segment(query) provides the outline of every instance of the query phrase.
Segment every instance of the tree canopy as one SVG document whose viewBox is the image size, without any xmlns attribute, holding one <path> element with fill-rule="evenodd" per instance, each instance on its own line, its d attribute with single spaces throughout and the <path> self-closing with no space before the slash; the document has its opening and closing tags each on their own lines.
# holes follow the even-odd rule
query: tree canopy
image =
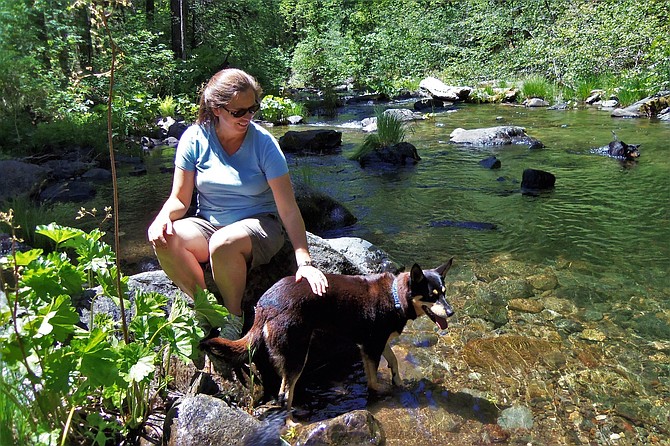
<svg viewBox="0 0 670 446">
<path fill-rule="evenodd" d="M 223 66 L 238 66 L 255 75 L 268 93 L 277 94 L 287 87 L 312 87 L 327 90 L 346 83 L 358 89 L 392 94 L 416 87 L 420 79 L 431 74 L 447 82 L 471 84 L 492 79 L 512 80 L 535 75 L 576 90 L 581 82 L 605 83 L 648 91 L 670 88 L 670 20 L 665 0 L 576 0 L 464 0 L 409 0 L 400 2 L 388 0 L 169 0 L 115 0 L 103 3 L 96 0 L 3 0 L 0 4 L 0 113 L 7 118 L 0 125 L 3 149 L 36 137 L 30 126 L 55 120 L 85 121 L 104 105 L 108 93 L 111 50 L 110 37 L 100 28 L 101 16 L 107 17 L 119 54 L 114 103 L 122 134 L 152 116 L 159 100 L 172 95 L 194 103 L 201 84 Z"/>
</svg>

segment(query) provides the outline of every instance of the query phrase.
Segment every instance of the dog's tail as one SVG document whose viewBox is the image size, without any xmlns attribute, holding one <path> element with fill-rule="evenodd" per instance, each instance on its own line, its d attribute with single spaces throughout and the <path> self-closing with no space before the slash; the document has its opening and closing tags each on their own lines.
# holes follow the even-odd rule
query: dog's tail
<svg viewBox="0 0 670 446">
<path fill-rule="evenodd" d="M 238 340 L 231 340 L 219 337 L 214 337 L 203 339 L 200 343 L 200 348 L 209 354 L 230 364 L 238 366 L 247 363 L 257 348 L 261 339 L 260 334 L 258 334 L 252 329 L 243 337 Z"/>
</svg>

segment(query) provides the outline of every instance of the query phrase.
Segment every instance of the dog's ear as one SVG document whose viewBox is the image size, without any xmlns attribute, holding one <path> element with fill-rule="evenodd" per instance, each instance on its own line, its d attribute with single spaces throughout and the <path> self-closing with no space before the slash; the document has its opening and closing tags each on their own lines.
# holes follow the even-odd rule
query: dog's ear
<svg viewBox="0 0 670 446">
<path fill-rule="evenodd" d="M 449 261 L 444 264 L 443 264 L 436 268 L 436 272 L 442 277 L 443 281 L 445 277 L 447 272 L 448 272 L 452 265 L 453 261 L 453 256 Z"/>
<path fill-rule="evenodd" d="M 419 265 L 415 263 L 412 267 L 410 273 L 410 280 L 412 284 L 416 284 L 421 282 L 425 277 L 423 271 Z"/>
</svg>

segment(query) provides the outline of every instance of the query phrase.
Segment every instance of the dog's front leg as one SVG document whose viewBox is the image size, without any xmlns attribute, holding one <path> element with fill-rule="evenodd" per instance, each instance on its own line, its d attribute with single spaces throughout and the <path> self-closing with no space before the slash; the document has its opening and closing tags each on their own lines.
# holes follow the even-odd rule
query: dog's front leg
<svg viewBox="0 0 670 446">
<path fill-rule="evenodd" d="M 383 392 L 383 386 L 378 382 L 377 375 L 378 361 L 371 359 L 369 355 L 361 348 L 361 353 L 364 369 L 366 376 L 368 388 L 376 392 Z"/>
<path fill-rule="evenodd" d="M 392 381 L 393 385 L 398 386 L 402 386 L 402 379 L 400 378 L 397 358 L 391 348 L 390 343 L 387 343 L 384 348 L 383 355 L 387 362 L 392 374 Z"/>
</svg>

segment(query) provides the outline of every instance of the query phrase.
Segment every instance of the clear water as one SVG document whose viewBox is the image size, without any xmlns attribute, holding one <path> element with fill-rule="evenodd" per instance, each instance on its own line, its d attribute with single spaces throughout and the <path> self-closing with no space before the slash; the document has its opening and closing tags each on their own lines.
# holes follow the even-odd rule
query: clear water
<svg viewBox="0 0 670 446">
<path fill-rule="evenodd" d="M 623 120 L 611 118 L 607 112 L 599 110 L 554 111 L 507 106 L 476 105 L 410 124 L 407 140 L 416 146 L 422 159 L 416 166 L 385 170 L 363 169 L 343 156 L 292 158 L 293 172 L 321 190 L 342 201 L 359 219 L 356 226 L 324 236 L 351 235 L 363 237 L 382 248 L 401 263 L 416 262 L 435 266 L 449 256 L 467 260 L 482 261 L 504 254 L 520 261 L 542 265 L 561 260 L 590 264 L 594 274 L 622 276 L 632 283 L 654 284 L 661 288 L 669 286 L 670 254 L 670 123 L 645 120 Z M 527 146 L 518 145 L 478 148 L 454 145 L 448 142 L 450 133 L 457 127 L 469 129 L 498 125 L 524 126 L 528 134 L 542 141 L 546 147 L 540 150 L 529 150 Z M 604 145 L 613 139 L 612 130 L 623 141 L 642 145 L 640 161 L 626 166 L 616 159 L 590 153 L 591 149 Z M 557 177 L 555 190 L 538 196 L 520 194 L 521 173 L 527 168 L 547 170 Z M 363 134 L 346 126 L 338 128 L 343 131 L 344 155 L 363 139 Z M 446 221 L 491 223 L 496 230 L 481 230 L 441 224 Z M 479 165 L 478 161 L 494 154 L 501 162 L 501 169 L 488 170 Z M 281 136 L 286 129 L 274 128 L 275 135 Z"/>
<path fill-rule="evenodd" d="M 343 153 L 335 156 L 289 157 L 292 175 L 339 200 L 359 219 L 355 226 L 319 235 L 323 237 L 356 236 L 371 241 L 403 265 L 417 262 L 425 267 L 434 267 L 453 255 L 456 264 L 477 264 L 485 271 L 488 263 L 503 259 L 526 265 L 529 271 L 538 271 L 560 263 L 578 265 L 580 290 L 589 296 L 573 296 L 578 307 L 596 306 L 606 301 L 610 320 L 631 335 L 628 353 L 614 337 L 600 344 L 630 370 L 647 366 L 651 377 L 639 376 L 651 395 L 659 376 L 667 376 L 667 365 L 652 365 L 650 342 L 670 342 L 670 330 L 661 314 L 670 314 L 670 123 L 644 119 L 624 120 L 611 118 L 608 112 L 594 109 L 562 111 L 491 105 L 466 105 L 423 121 L 411 123 L 406 139 L 415 145 L 422 159 L 417 165 L 391 169 L 364 169 L 344 156 L 366 136 L 350 122 L 373 115 L 372 105 L 351 109 L 333 121 L 313 122 L 306 127 L 274 127 L 269 130 L 279 138 L 288 130 L 298 131 L 315 127 L 332 128 L 343 132 Z M 142 177 L 121 176 L 121 257 L 129 261 L 152 255 L 146 240 L 146 228 L 170 191 L 171 175 L 159 172 L 159 166 L 171 166 L 173 151 L 164 151 L 147 160 L 149 175 Z M 354 366 L 347 376 L 312 384 L 308 375 L 296 397 L 299 405 L 309 413 L 307 419 L 322 419 L 369 405 L 361 367 Z M 421 387 L 423 377 L 449 374 L 426 361 L 414 365 L 408 352 L 401 362 L 403 377 L 410 377 L 405 394 L 375 404 L 387 428 L 408 444 L 436 444 L 430 435 L 395 428 L 407 425 L 406 412 L 414 417 L 415 409 L 403 399 L 425 394 Z M 530 151 L 526 145 L 477 148 L 449 144 L 449 135 L 457 126 L 468 129 L 500 125 L 524 126 L 528 134 L 544 143 L 545 149 Z M 528 167 L 552 172 L 557 178 L 555 189 L 535 197 L 519 193 L 522 171 Z M 640 161 L 630 164 L 589 152 L 612 141 L 612 130 L 624 142 L 642 145 Z M 411 333 L 399 337 L 398 348 L 437 359 L 445 353 L 438 347 L 419 348 L 411 342 Z M 492 231 L 443 224 L 447 222 L 484 222 L 496 226 Z M 491 170 L 482 167 L 477 162 L 494 154 L 502 163 L 501 169 Z M 631 308 L 641 301 L 654 312 Z M 101 190 L 99 207 L 109 204 Z M 635 318 L 634 334 L 628 325 Z"/>
</svg>

